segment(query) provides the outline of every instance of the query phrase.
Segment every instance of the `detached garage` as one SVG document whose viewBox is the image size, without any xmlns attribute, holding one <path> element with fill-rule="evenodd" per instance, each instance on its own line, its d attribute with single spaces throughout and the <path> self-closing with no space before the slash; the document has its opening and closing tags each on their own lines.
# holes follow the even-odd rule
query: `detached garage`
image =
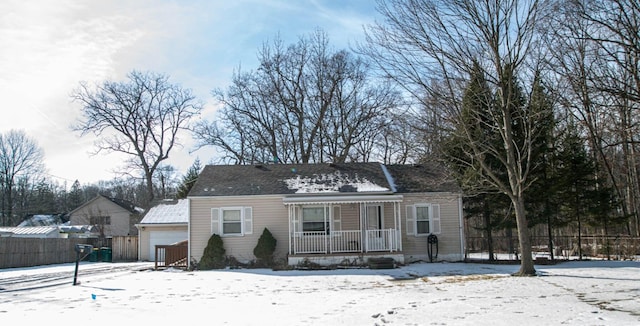
<svg viewBox="0 0 640 326">
<path fill-rule="evenodd" d="M 170 245 L 179 242 L 184 241 L 188 239 L 188 199 L 181 199 L 176 201 L 164 201 L 150 209 L 145 215 L 140 223 L 135 225 L 139 231 L 139 259 L 142 261 L 155 261 L 155 245 Z"/>
</svg>

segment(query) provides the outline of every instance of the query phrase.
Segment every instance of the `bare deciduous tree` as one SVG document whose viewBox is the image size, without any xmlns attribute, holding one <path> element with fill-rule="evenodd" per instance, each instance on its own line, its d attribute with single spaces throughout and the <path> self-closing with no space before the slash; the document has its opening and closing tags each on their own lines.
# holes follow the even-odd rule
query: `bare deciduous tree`
<svg viewBox="0 0 640 326">
<path fill-rule="evenodd" d="M 195 135 L 201 146 L 212 145 L 221 149 L 229 161 L 241 164 L 256 162 L 308 163 L 313 162 L 343 162 L 349 159 L 361 159 L 355 147 L 376 136 L 385 116 L 397 103 L 397 93 L 386 84 L 373 81 L 366 63 L 345 50 L 335 51 L 330 48 L 327 36 L 320 30 L 308 37 L 301 37 L 297 43 L 287 46 L 278 38 L 271 43 L 265 43 L 259 53 L 260 65 L 257 70 L 248 72 L 236 71 L 231 86 L 225 91 L 215 89 L 214 94 L 223 106 L 218 121 L 201 123 L 196 129 Z"/>
<path fill-rule="evenodd" d="M 555 1 L 556 13 L 548 25 L 548 47 L 552 49 L 551 67 L 559 78 L 556 88 L 565 108 L 580 121 L 593 156 L 601 173 L 600 183 L 613 187 L 620 202 L 619 207 L 624 217 L 632 217 L 629 233 L 640 235 L 640 192 L 638 154 L 638 106 L 640 100 L 640 6 L 637 1 L 624 0 L 600 1 Z"/>
<path fill-rule="evenodd" d="M 478 141 L 469 130 L 461 129 L 469 144 L 469 154 L 484 180 L 510 198 L 516 217 L 521 256 L 521 267 L 517 275 L 535 275 L 528 226 L 524 203 L 524 192 L 528 184 L 528 174 L 531 167 L 531 141 L 535 126 L 525 110 L 513 101 L 518 90 L 514 89 L 516 74 L 521 70 L 535 39 L 540 10 L 540 1 L 492 0 L 477 1 L 469 0 L 443 1 L 390 0 L 377 2 L 383 21 L 367 28 L 367 42 L 359 49 L 373 60 L 384 74 L 393 78 L 418 100 L 437 99 L 440 103 L 422 103 L 446 120 L 449 127 L 464 125 L 461 113 L 464 82 L 471 74 L 473 62 L 478 62 L 486 74 L 488 83 L 496 95 L 495 109 L 490 114 L 492 129 L 500 143 L 483 143 Z M 485 160 L 488 153 L 500 164 L 499 169 Z M 503 178 L 505 170 L 507 179 Z"/>
<path fill-rule="evenodd" d="M 148 205 L 154 198 L 153 177 L 162 162 L 169 158 L 169 153 L 178 143 L 178 134 L 182 129 L 187 129 L 190 119 L 199 113 L 202 107 L 190 90 L 169 82 L 169 78 L 161 74 L 134 71 L 128 74 L 128 81 L 120 82 L 105 81 L 92 87 L 83 82 L 71 97 L 82 104 L 83 119 L 72 128 L 83 135 L 93 133 L 101 138 L 96 144 L 97 152 L 103 151 L 124 153 L 130 157 L 127 167 L 137 171 L 141 171 L 146 183 L 148 199 L 144 202 Z"/>
<path fill-rule="evenodd" d="M 13 226 L 14 222 L 13 217 L 13 211 L 14 203 L 13 198 L 14 188 L 17 181 L 21 178 L 27 178 L 43 171 L 44 167 L 42 163 L 44 157 L 44 153 L 34 140 L 27 136 L 25 132 L 20 130 L 11 130 L 4 134 L 0 134 L 0 183 L 2 187 L 2 225 L 8 225 Z"/>
</svg>

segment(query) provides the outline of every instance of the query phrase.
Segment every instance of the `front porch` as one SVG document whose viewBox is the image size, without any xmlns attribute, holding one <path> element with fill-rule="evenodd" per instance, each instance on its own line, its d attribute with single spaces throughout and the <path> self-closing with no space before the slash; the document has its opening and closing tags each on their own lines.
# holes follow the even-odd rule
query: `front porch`
<svg viewBox="0 0 640 326">
<path fill-rule="evenodd" d="M 389 257 L 398 262 L 403 262 L 400 211 L 400 204 L 403 196 L 393 195 L 352 195 L 344 196 L 290 197 L 284 199 L 284 203 L 288 206 L 289 226 L 289 248 L 288 253 L 290 265 L 298 265 L 305 261 L 326 265 L 357 261 L 366 262 L 369 257 Z"/>
</svg>

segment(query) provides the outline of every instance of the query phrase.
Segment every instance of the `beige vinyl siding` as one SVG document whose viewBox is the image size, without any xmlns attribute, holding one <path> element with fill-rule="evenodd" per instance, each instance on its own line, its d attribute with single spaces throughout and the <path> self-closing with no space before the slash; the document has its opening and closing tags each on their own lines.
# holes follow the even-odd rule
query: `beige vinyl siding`
<svg viewBox="0 0 640 326">
<path fill-rule="evenodd" d="M 356 230 L 360 229 L 359 214 L 358 207 L 360 206 L 356 204 L 341 204 L 341 218 L 342 226 L 341 231 L 347 231 Z"/>
<path fill-rule="evenodd" d="M 211 209 L 226 207 L 252 207 L 252 234 L 246 234 L 242 236 L 222 236 L 226 256 L 232 256 L 241 262 L 248 262 L 255 259 L 253 251 L 265 227 L 270 231 L 277 240 L 276 251 L 275 255 L 277 259 L 285 259 L 288 251 L 288 212 L 281 196 L 255 196 L 250 198 L 232 197 L 196 197 L 190 198 L 190 254 L 192 259 L 200 260 L 211 234 Z"/>
<path fill-rule="evenodd" d="M 420 260 L 425 260 L 427 256 L 427 237 L 410 235 L 406 234 L 406 206 L 417 204 L 438 204 L 440 208 L 440 219 L 441 233 L 437 235 L 439 248 L 438 259 L 446 259 L 446 257 L 459 257 L 462 251 L 461 242 L 459 208 L 459 198 L 457 194 L 426 194 L 404 194 L 404 200 L 400 211 L 402 226 L 403 251 L 408 262 Z"/>
<path fill-rule="evenodd" d="M 384 223 L 384 229 L 391 229 L 396 228 L 398 227 L 394 221 L 395 216 L 394 213 L 394 204 L 392 203 L 384 203 L 383 209 Z"/>
</svg>

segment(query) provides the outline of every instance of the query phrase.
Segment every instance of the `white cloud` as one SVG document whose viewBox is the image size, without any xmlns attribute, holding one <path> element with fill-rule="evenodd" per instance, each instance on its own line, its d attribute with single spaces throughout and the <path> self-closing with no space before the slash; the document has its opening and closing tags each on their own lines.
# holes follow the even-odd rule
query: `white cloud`
<svg viewBox="0 0 640 326">
<path fill-rule="evenodd" d="M 67 179 L 79 179 L 86 182 L 113 178 L 111 171 L 123 160 L 115 155 L 91 157 L 93 139 L 72 132 L 69 127 L 79 117 L 79 104 L 70 102 L 70 94 L 80 81 L 97 82 L 107 79 L 121 80 L 132 69 L 147 70 L 168 74 L 173 82 L 192 89 L 195 95 L 206 104 L 206 117 L 210 118 L 215 106 L 210 91 L 215 87 L 227 87 L 234 69 L 241 63 L 246 70 L 255 69 L 257 64 L 256 54 L 259 47 L 280 32 L 285 42 L 289 43 L 319 27 L 325 29 L 336 47 L 342 48 L 361 32 L 361 21 L 366 18 L 373 4 L 367 0 L 347 4 L 324 1 L 303 2 L 246 0 L 225 2 L 199 0 L 181 1 L 121 0 L 105 1 L 64 0 L 52 1 L 5 0 L 0 3 L 0 110 L 0 133 L 12 129 L 22 129 L 44 149 L 46 162 L 51 174 Z M 185 148 L 176 151 L 169 163 L 184 172 L 197 156 L 204 162 L 209 162 L 214 151 L 208 148 L 191 155 L 193 141 L 186 134 L 182 138 Z"/>
</svg>

